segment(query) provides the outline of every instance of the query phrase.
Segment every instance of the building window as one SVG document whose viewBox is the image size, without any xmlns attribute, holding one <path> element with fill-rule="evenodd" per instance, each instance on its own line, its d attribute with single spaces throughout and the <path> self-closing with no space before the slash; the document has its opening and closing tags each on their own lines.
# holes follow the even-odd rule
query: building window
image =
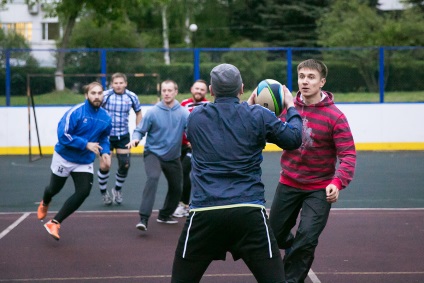
<svg viewBox="0 0 424 283">
<path fill-rule="evenodd" d="M 42 23 L 42 40 L 58 40 L 60 35 L 60 32 L 59 23 Z"/>
<path fill-rule="evenodd" d="M 0 24 L 0 27 L 6 32 L 14 31 L 18 34 L 23 36 L 26 40 L 26 41 L 31 42 L 32 40 L 32 23 L 28 22 L 20 22 L 16 23 L 4 23 Z"/>
</svg>

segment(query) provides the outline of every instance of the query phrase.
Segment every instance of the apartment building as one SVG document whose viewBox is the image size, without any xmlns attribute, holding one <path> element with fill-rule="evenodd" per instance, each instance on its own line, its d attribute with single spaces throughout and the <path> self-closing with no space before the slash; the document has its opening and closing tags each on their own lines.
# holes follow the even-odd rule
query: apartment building
<svg viewBox="0 0 424 283">
<path fill-rule="evenodd" d="M 0 9 L 0 27 L 7 32 L 8 31 L 13 30 L 22 35 L 27 41 L 33 50 L 32 55 L 37 59 L 41 66 L 51 66 L 55 65 L 54 53 L 47 50 L 56 48 L 56 40 L 60 38 L 61 34 L 61 29 L 57 18 L 46 18 L 45 13 L 44 4 L 34 1 L 30 4 L 26 4 L 26 0 L 13 0 Z M 19 62 L 10 62 L 13 64 L 19 64 Z"/>
</svg>

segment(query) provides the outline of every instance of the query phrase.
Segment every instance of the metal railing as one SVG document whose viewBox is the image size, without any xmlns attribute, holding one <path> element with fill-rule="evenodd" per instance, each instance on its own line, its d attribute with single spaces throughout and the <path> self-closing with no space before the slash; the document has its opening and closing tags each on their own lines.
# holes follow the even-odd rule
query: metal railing
<svg viewBox="0 0 424 283">
<path fill-rule="evenodd" d="M 37 66 L 35 70 L 54 73 L 54 60 L 61 51 L 66 54 L 65 74 L 97 73 L 105 75 L 115 72 L 134 73 L 158 73 L 161 79 L 174 79 L 180 86 L 180 92 L 189 91 L 192 82 L 200 78 L 208 80 L 211 68 L 220 63 L 231 63 L 240 68 L 246 89 L 252 89 L 261 80 L 265 78 L 273 78 L 283 82 L 291 89 L 296 85 L 296 64 L 308 58 L 316 58 L 324 61 L 329 68 L 329 77 L 325 88 L 339 93 L 352 92 L 370 92 L 379 94 L 379 103 L 385 102 L 385 91 L 424 91 L 424 46 L 417 47 L 352 47 L 330 48 L 298 48 L 278 47 L 256 48 L 190 48 L 158 49 L 92 48 L 60 49 L 3 49 L 3 57 L 4 73 L 0 74 L 0 82 L 4 80 L 4 94 L 6 98 L 6 106 L 10 106 L 10 96 L 15 95 L 24 95 L 20 89 L 20 81 L 24 82 L 26 74 L 17 74 L 21 72 L 34 73 L 34 68 L 27 72 L 26 60 L 31 54 L 34 58 L 51 56 L 50 71 Z M 169 52 L 171 59 L 171 65 L 164 65 L 163 60 L 164 52 Z M 14 62 L 25 62 L 20 66 L 13 66 Z M 106 78 L 102 78 L 102 82 L 106 87 Z M 132 84 L 145 84 L 141 81 Z M 145 91 L 140 85 L 141 93 Z"/>
</svg>

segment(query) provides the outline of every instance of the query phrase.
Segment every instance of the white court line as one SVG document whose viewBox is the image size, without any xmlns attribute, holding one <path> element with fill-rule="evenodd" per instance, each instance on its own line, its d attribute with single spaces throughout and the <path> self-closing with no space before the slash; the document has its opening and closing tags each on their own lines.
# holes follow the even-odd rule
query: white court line
<svg viewBox="0 0 424 283">
<path fill-rule="evenodd" d="M 25 167 L 30 168 L 35 167 L 35 165 L 29 164 L 21 164 L 13 162 L 11 162 L 11 165 L 17 167 Z"/>
<path fill-rule="evenodd" d="M 339 212 L 342 211 L 423 211 L 424 209 L 424 208 L 414 207 L 412 208 L 333 208 L 330 210 Z M 131 213 L 135 212 L 137 213 L 140 211 L 136 210 L 78 210 L 73 213 L 82 213 L 80 214 L 87 213 Z M 24 211 L 17 211 L 15 212 L 0 212 L 0 215 L 4 215 L 17 214 L 27 213 Z M 266 208 L 267 213 L 269 214 L 270 210 L 270 208 Z M 159 210 L 154 208 L 153 212 L 158 212 Z M 37 201 L 39 202 L 33 202 L 38 205 L 41 202 Z M 49 211 L 49 213 L 53 213 L 58 211 Z"/>
<path fill-rule="evenodd" d="M 18 225 L 26 218 L 32 213 L 28 212 L 26 213 L 25 213 L 18 219 L 7 228 L 5 230 L 0 233 L 0 239 L 1 239 L 5 236 L 13 229 Z"/>
<path fill-rule="evenodd" d="M 308 273 L 308 277 L 310 278 L 313 283 L 321 283 L 321 282 L 311 268 Z"/>
</svg>

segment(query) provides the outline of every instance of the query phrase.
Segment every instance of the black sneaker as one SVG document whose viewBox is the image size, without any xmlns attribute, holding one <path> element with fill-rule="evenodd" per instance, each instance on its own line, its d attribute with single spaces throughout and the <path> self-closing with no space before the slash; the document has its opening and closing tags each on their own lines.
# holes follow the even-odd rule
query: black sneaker
<svg viewBox="0 0 424 283">
<path fill-rule="evenodd" d="M 157 222 L 161 223 L 170 224 L 176 224 L 179 222 L 170 216 L 166 217 L 160 216 L 157 218 Z"/>
<path fill-rule="evenodd" d="M 147 222 L 148 222 L 147 219 L 141 219 L 141 220 L 136 226 L 136 228 L 142 231 L 147 231 L 147 225 L 148 227 Z"/>
</svg>

